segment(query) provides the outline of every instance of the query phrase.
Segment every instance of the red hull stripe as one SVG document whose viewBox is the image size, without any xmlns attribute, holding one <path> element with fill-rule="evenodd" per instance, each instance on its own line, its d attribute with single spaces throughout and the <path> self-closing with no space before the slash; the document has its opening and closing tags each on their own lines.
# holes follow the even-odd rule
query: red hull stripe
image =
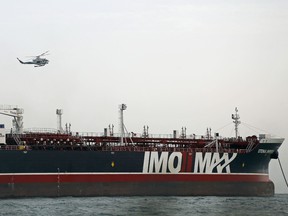
<svg viewBox="0 0 288 216">
<path fill-rule="evenodd" d="M 26 174 L 0 174 L 0 183 L 54 183 L 60 183 L 68 182 L 66 183 L 89 182 L 180 182 L 184 181 L 189 182 L 189 181 L 194 182 L 266 182 L 270 181 L 268 175 L 258 174 L 187 174 L 145 174 L 125 173 L 127 174 L 115 173 L 116 174 L 111 173 L 105 174 L 107 173 L 83 173 L 85 174 L 77 173 L 63 173 L 43 174 L 45 173 L 37 174 Z"/>
</svg>

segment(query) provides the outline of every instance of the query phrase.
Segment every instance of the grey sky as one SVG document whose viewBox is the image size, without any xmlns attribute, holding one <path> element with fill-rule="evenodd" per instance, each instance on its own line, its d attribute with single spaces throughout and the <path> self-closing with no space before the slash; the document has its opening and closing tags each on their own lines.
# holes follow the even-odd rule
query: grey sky
<svg viewBox="0 0 288 216">
<path fill-rule="evenodd" d="M 232 121 L 231 115 L 237 105 L 243 122 L 281 137 L 288 138 L 287 122 L 288 116 L 288 77 L 287 73 L 288 63 L 288 1 L 280 0 L 248 1 L 180 1 L 157 0 L 149 1 L 116 1 L 76 0 L 48 1 L 28 0 L 24 1 L 2 0 L 0 8 L 0 50 L 2 85 L 1 104 L 12 104 L 24 108 L 24 127 L 56 128 L 56 108 L 64 109 L 63 122 L 71 122 L 73 131 L 89 131 L 102 132 L 104 127 L 113 124 L 118 128 L 118 105 L 125 102 L 129 108 L 125 112 L 125 125 L 129 131 L 142 132 L 143 125 L 149 125 L 150 133 L 167 134 L 186 125 L 188 134 L 204 134 L 207 127 L 211 127 L 213 132 Z M 51 61 L 46 67 L 35 68 L 31 65 L 21 65 L 15 57 L 25 60 L 25 56 L 40 54 L 48 50 L 52 53 L 47 58 Z M 270 166 L 272 179 L 276 184 L 276 192 L 288 192 L 277 161 L 273 161 Z M 288 178 L 287 140 L 280 149 L 280 158 Z M 243 123 L 240 127 L 240 134 L 244 136 L 264 132 L 248 130 Z M 219 131 L 224 136 L 233 136 L 233 124 Z M 11 118 L 1 115 L 0 121 L 5 123 L 7 128 L 11 127 Z"/>
</svg>

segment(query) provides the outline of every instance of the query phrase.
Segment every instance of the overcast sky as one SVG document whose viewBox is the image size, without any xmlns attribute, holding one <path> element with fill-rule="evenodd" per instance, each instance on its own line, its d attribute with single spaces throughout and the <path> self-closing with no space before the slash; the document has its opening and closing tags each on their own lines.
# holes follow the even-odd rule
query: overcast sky
<svg viewBox="0 0 288 216">
<path fill-rule="evenodd" d="M 267 132 L 280 137 L 288 138 L 287 122 L 288 118 L 288 1 L 282 0 L 197 1 L 171 0 L 110 0 L 105 1 L 87 0 L 50 0 L 0 1 L 0 59 L 1 85 L 0 104 L 17 105 L 24 109 L 24 128 L 56 128 L 56 108 L 63 108 L 63 122 L 71 123 L 73 132 L 102 132 L 104 128 L 113 123 L 118 131 L 118 105 L 122 103 L 128 104 L 124 119 L 127 130 L 141 133 L 144 125 L 149 125 L 149 133 L 168 134 L 185 126 L 188 134 L 205 134 L 207 126 L 224 136 L 234 136 L 233 125 L 221 128 L 232 122 L 231 115 L 237 105 L 241 117 L 240 134 L 243 136 Z M 43 67 L 35 68 L 31 65 L 21 65 L 16 58 L 27 60 L 26 56 L 38 55 L 49 50 L 49 64 Z M 276 192 L 288 192 L 283 179 L 277 159 L 270 166 L 271 178 L 276 184 Z M 280 149 L 280 158 L 288 178 L 287 139 Z M 7 129 L 11 127 L 11 118 L 0 115 L 0 122 L 5 123 Z M 244 125 L 254 126 L 256 130 L 250 130 Z"/>
</svg>

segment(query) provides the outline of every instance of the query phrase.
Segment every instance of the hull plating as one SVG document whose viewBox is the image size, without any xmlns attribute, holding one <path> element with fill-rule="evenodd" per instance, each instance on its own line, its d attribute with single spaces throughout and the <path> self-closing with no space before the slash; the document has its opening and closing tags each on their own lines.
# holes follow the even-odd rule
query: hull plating
<svg viewBox="0 0 288 216">
<path fill-rule="evenodd" d="M 198 182 L 93 182 L 95 183 L 87 182 L 80 182 L 76 183 L 32 183 L 4 184 L 0 184 L 1 198 L 16 197 L 49 197 L 72 196 L 270 196 L 274 195 L 274 184 L 271 182 Z"/>
</svg>

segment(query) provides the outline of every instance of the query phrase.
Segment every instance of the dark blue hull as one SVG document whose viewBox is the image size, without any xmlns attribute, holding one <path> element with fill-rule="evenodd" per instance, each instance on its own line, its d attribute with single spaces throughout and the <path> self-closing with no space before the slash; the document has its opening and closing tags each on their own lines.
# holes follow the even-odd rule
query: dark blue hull
<svg viewBox="0 0 288 216">
<path fill-rule="evenodd" d="M 25 149 L 13 150 L 0 150 L 0 197 L 22 197 L 45 196 L 108 196 L 115 195 L 119 196 L 144 195 L 212 195 L 235 196 L 270 196 L 274 194 L 274 184 L 269 180 L 268 169 L 269 163 L 276 153 L 282 142 L 260 143 L 250 152 L 231 150 L 227 152 L 217 152 L 211 149 L 175 149 L 175 151 L 144 151 L 140 148 L 134 147 L 124 151 L 118 148 L 107 148 L 106 151 L 88 150 L 29 150 Z"/>
</svg>

